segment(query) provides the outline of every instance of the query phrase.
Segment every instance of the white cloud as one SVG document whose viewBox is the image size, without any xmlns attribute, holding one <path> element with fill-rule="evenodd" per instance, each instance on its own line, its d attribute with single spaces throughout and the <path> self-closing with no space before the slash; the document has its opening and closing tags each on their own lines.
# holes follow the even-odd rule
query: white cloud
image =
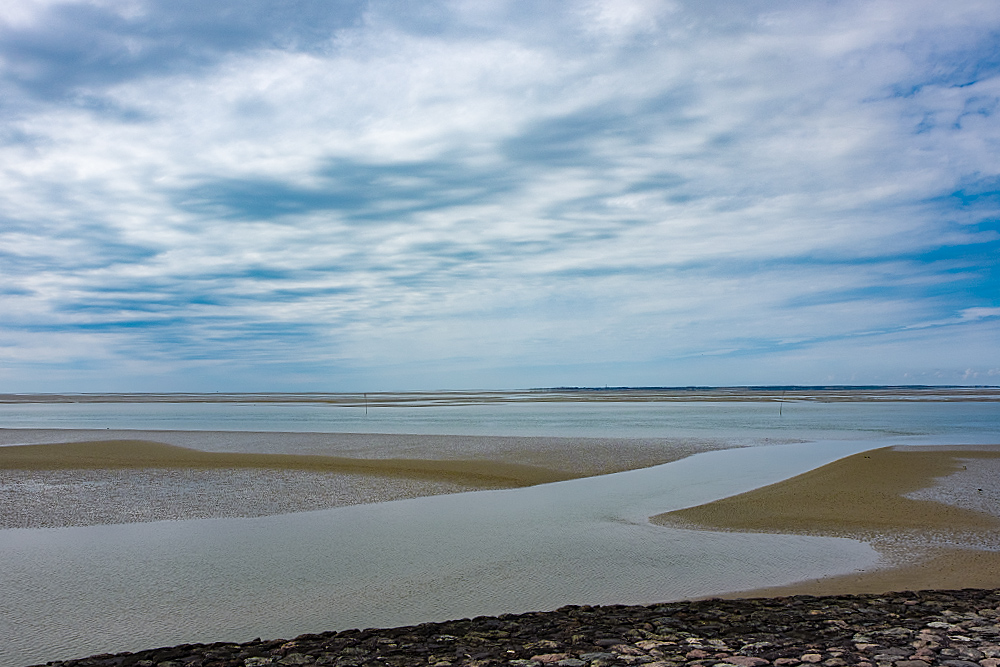
<svg viewBox="0 0 1000 667">
<path fill-rule="evenodd" d="M 1000 308 L 990 308 L 979 307 L 975 308 L 968 308 L 961 311 L 961 319 L 964 321 L 979 320 L 987 318 L 1000 317 Z"/>
<path fill-rule="evenodd" d="M 598 36 L 618 39 L 654 33 L 661 25 L 661 20 L 680 9 L 676 3 L 668 0 L 622 0 L 614 3 L 595 1 L 581 3 L 580 14 L 582 28 L 585 32 Z"/>
<path fill-rule="evenodd" d="M 81 5 L 86 6 L 103 6 L 111 3 L 98 0 L 11 0 L 0 5 L 0 24 L 15 28 L 23 28 L 37 25 L 43 18 L 46 12 L 53 7 Z M 124 2 L 120 5 L 133 5 L 137 4 Z"/>
<path fill-rule="evenodd" d="M 137 358 L 237 358 L 236 350 L 291 364 L 308 357 L 370 367 L 462 358 L 493 368 L 695 359 L 705 349 L 786 356 L 791 348 L 833 349 L 831 340 L 872 340 L 910 330 L 941 331 L 995 317 L 997 310 L 948 286 L 982 281 L 975 246 L 995 242 L 997 231 L 972 227 L 995 214 L 997 203 L 948 203 L 950 193 L 997 177 L 998 133 L 992 110 L 1000 94 L 998 73 L 968 65 L 991 54 L 990 27 L 1000 25 L 1000 8 L 970 0 L 941 16 L 930 2 L 795 3 L 720 21 L 711 4 L 644 2 L 572 5 L 530 21 L 511 3 L 449 3 L 417 27 L 373 5 L 364 21 L 337 29 L 318 49 L 258 47 L 230 51 L 204 66 L 143 71 L 111 81 L 87 79 L 67 98 L 37 101 L 26 113 L 8 112 L 4 125 L 19 138 L 0 145 L 0 247 L 14 259 L 3 280 L 21 291 L 0 299 L 21 325 L 65 330 L 54 338 L 107 342 L 121 363 Z M 972 259 L 945 267 L 921 256 L 941 248 L 969 247 Z M 20 359 L 28 366 L 40 353 L 27 345 Z M 934 347 L 925 337 L 906 345 Z"/>
</svg>

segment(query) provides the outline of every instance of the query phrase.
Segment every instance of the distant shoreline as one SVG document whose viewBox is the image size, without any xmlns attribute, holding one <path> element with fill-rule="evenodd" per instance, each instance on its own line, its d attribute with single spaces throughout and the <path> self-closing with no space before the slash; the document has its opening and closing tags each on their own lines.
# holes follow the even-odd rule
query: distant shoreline
<svg viewBox="0 0 1000 667">
<path fill-rule="evenodd" d="M 99 393 L 0 393 L 0 404 L 105 403 L 311 403 L 350 407 L 417 407 L 480 404 L 570 402 L 674 402 L 702 401 L 825 402 L 864 401 L 880 402 L 895 401 L 1000 401 L 1000 386 L 962 385 L 825 385 L 809 386 L 791 385 L 757 386 L 750 385 L 726 387 L 684 386 L 678 387 L 563 387 L 497 391 L 460 390 L 448 391 L 309 392 Z"/>
</svg>

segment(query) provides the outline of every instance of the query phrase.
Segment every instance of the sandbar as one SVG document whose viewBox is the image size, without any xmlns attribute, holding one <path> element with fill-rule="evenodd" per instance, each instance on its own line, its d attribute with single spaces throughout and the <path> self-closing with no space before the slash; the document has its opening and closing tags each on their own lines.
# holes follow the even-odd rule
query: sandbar
<svg viewBox="0 0 1000 667">
<path fill-rule="evenodd" d="M 880 568 L 767 589 L 738 592 L 733 596 L 828 595 L 928 589 L 993 588 L 1000 584 L 1000 513 L 997 506 L 982 502 L 983 493 L 996 495 L 996 484 L 989 488 L 972 488 L 963 482 L 963 475 L 979 466 L 995 466 L 1000 457 L 1000 446 L 959 448 L 884 448 L 853 455 L 787 480 L 718 501 L 654 516 L 653 523 L 701 529 L 748 532 L 789 533 L 846 537 L 870 542 L 883 556 Z M 948 493 L 927 493 L 939 487 Z M 925 498 L 949 498 L 949 503 Z"/>
<path fill-rule="evenodd" d="M 254 517 L 473 490 L 524 486 L 568 479 L 574 475 L 554 468 L 509 462 L 461 459 L 437 460 L 398 458 L 371 459 L 328 455 L 204 451 L 160 442 L 124 439 L 23 445 L 0 447 L 0 529 L 61 527 L 180 519 Z"/>
<path fill-rule="evenodd" d="M 728 448 L 735 445 L 722 440 L 705 438 L 622 438 L 398 434 L 223 431 L 116 430 L 73 429 L 0 429 L 0 446 L 122 440 L 133 441 L 150 441 L 210 452 L 306 454 L 352 459 L 463 460 L 523 465 L 557 471 L 562 478 L 584 477 L 652 466 L 680 459 L 698 452 Z"/>
<path fill-rule="evenodd" d="M 657 465 L 701 451 L 724 448 L 727 443 L 689 439 L 634 439 L 253 432 L 0 429 L 0 529 L 60 527 L 182 519 L 254 517 L 475 490 L 521 487 Z"/>
<path fill-rule="evenodd" d="M 125 469 L 169 468 L 212 469 L 271 469 L 353 473 L 451 481 L 474 486 L 517 487 L 563 480 L 572 477 L 567 473 L 539 466 L 493 461 L 468 460 L 370 459 L 315 455 L 218 452 L 208 452 L 157 442 L 138 440 L 103 440 L 78 442 L 0 447 L 0 469 L 12 470 Z"/>
</svg>

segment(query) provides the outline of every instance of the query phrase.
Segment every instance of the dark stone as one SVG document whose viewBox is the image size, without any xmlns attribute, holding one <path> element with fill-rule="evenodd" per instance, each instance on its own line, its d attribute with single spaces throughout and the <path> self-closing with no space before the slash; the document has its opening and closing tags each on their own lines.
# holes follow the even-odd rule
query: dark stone
<svg viewBox="0 0 1000 667">
<path fill-rule="evenodd" d="M 193 644 L 53 663 L 51 667 L 233 667 L 313 665 L 336 667 L 430 667 L 439 662 L 458 667 L 530 667 L 534 655 L 566 654 L 564 667 L 638 667 L 647 662 L 685 663 L 684 667 L 712 667 L 730 654 L 734 665 L 754 658 L 771 662 L 815 654 L 823 660 L 817 667 L 842 667 L 862 663 L 889 662 L 896 667 L 982 667 L 967 658 L 984 655 L 977 647 L 996 641 L 1000 614 L 989 614 L 1000 607 L 1000 590 L 967 589 L 960 591 L 927 591 L 828 597 L 795 596 L 769 599 L 705 600 L 643 606 L 569 606 L 553 611 L 460 620 L 386 629 L 348 630 L 301 635 L 293 640 L 255 641 L 240 645 L 231 643 Z M 936 648 L 915 653 L 913 643 L 921 630 L 959 626 L 963 637 L 950 630 L 936 630 Z M 877 646 L 859 651 L 856 642 Z M 686 661 L 685 655 L 701 649 Z"/>
</svg>

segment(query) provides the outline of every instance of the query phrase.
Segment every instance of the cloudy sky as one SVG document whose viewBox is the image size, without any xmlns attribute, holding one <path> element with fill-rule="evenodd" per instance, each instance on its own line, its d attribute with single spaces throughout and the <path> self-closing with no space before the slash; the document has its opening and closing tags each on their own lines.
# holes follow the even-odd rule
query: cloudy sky
<svg viewBox="0 0 1000 667">
<path fill-rule="evenodd" d="M 696 384 L 1000 384 L 1000 4 L 994 0 L 614 0 L 282 0 L 6 0 L 0 6 L 0 391 L 380 390 Z"/>
</svg>

